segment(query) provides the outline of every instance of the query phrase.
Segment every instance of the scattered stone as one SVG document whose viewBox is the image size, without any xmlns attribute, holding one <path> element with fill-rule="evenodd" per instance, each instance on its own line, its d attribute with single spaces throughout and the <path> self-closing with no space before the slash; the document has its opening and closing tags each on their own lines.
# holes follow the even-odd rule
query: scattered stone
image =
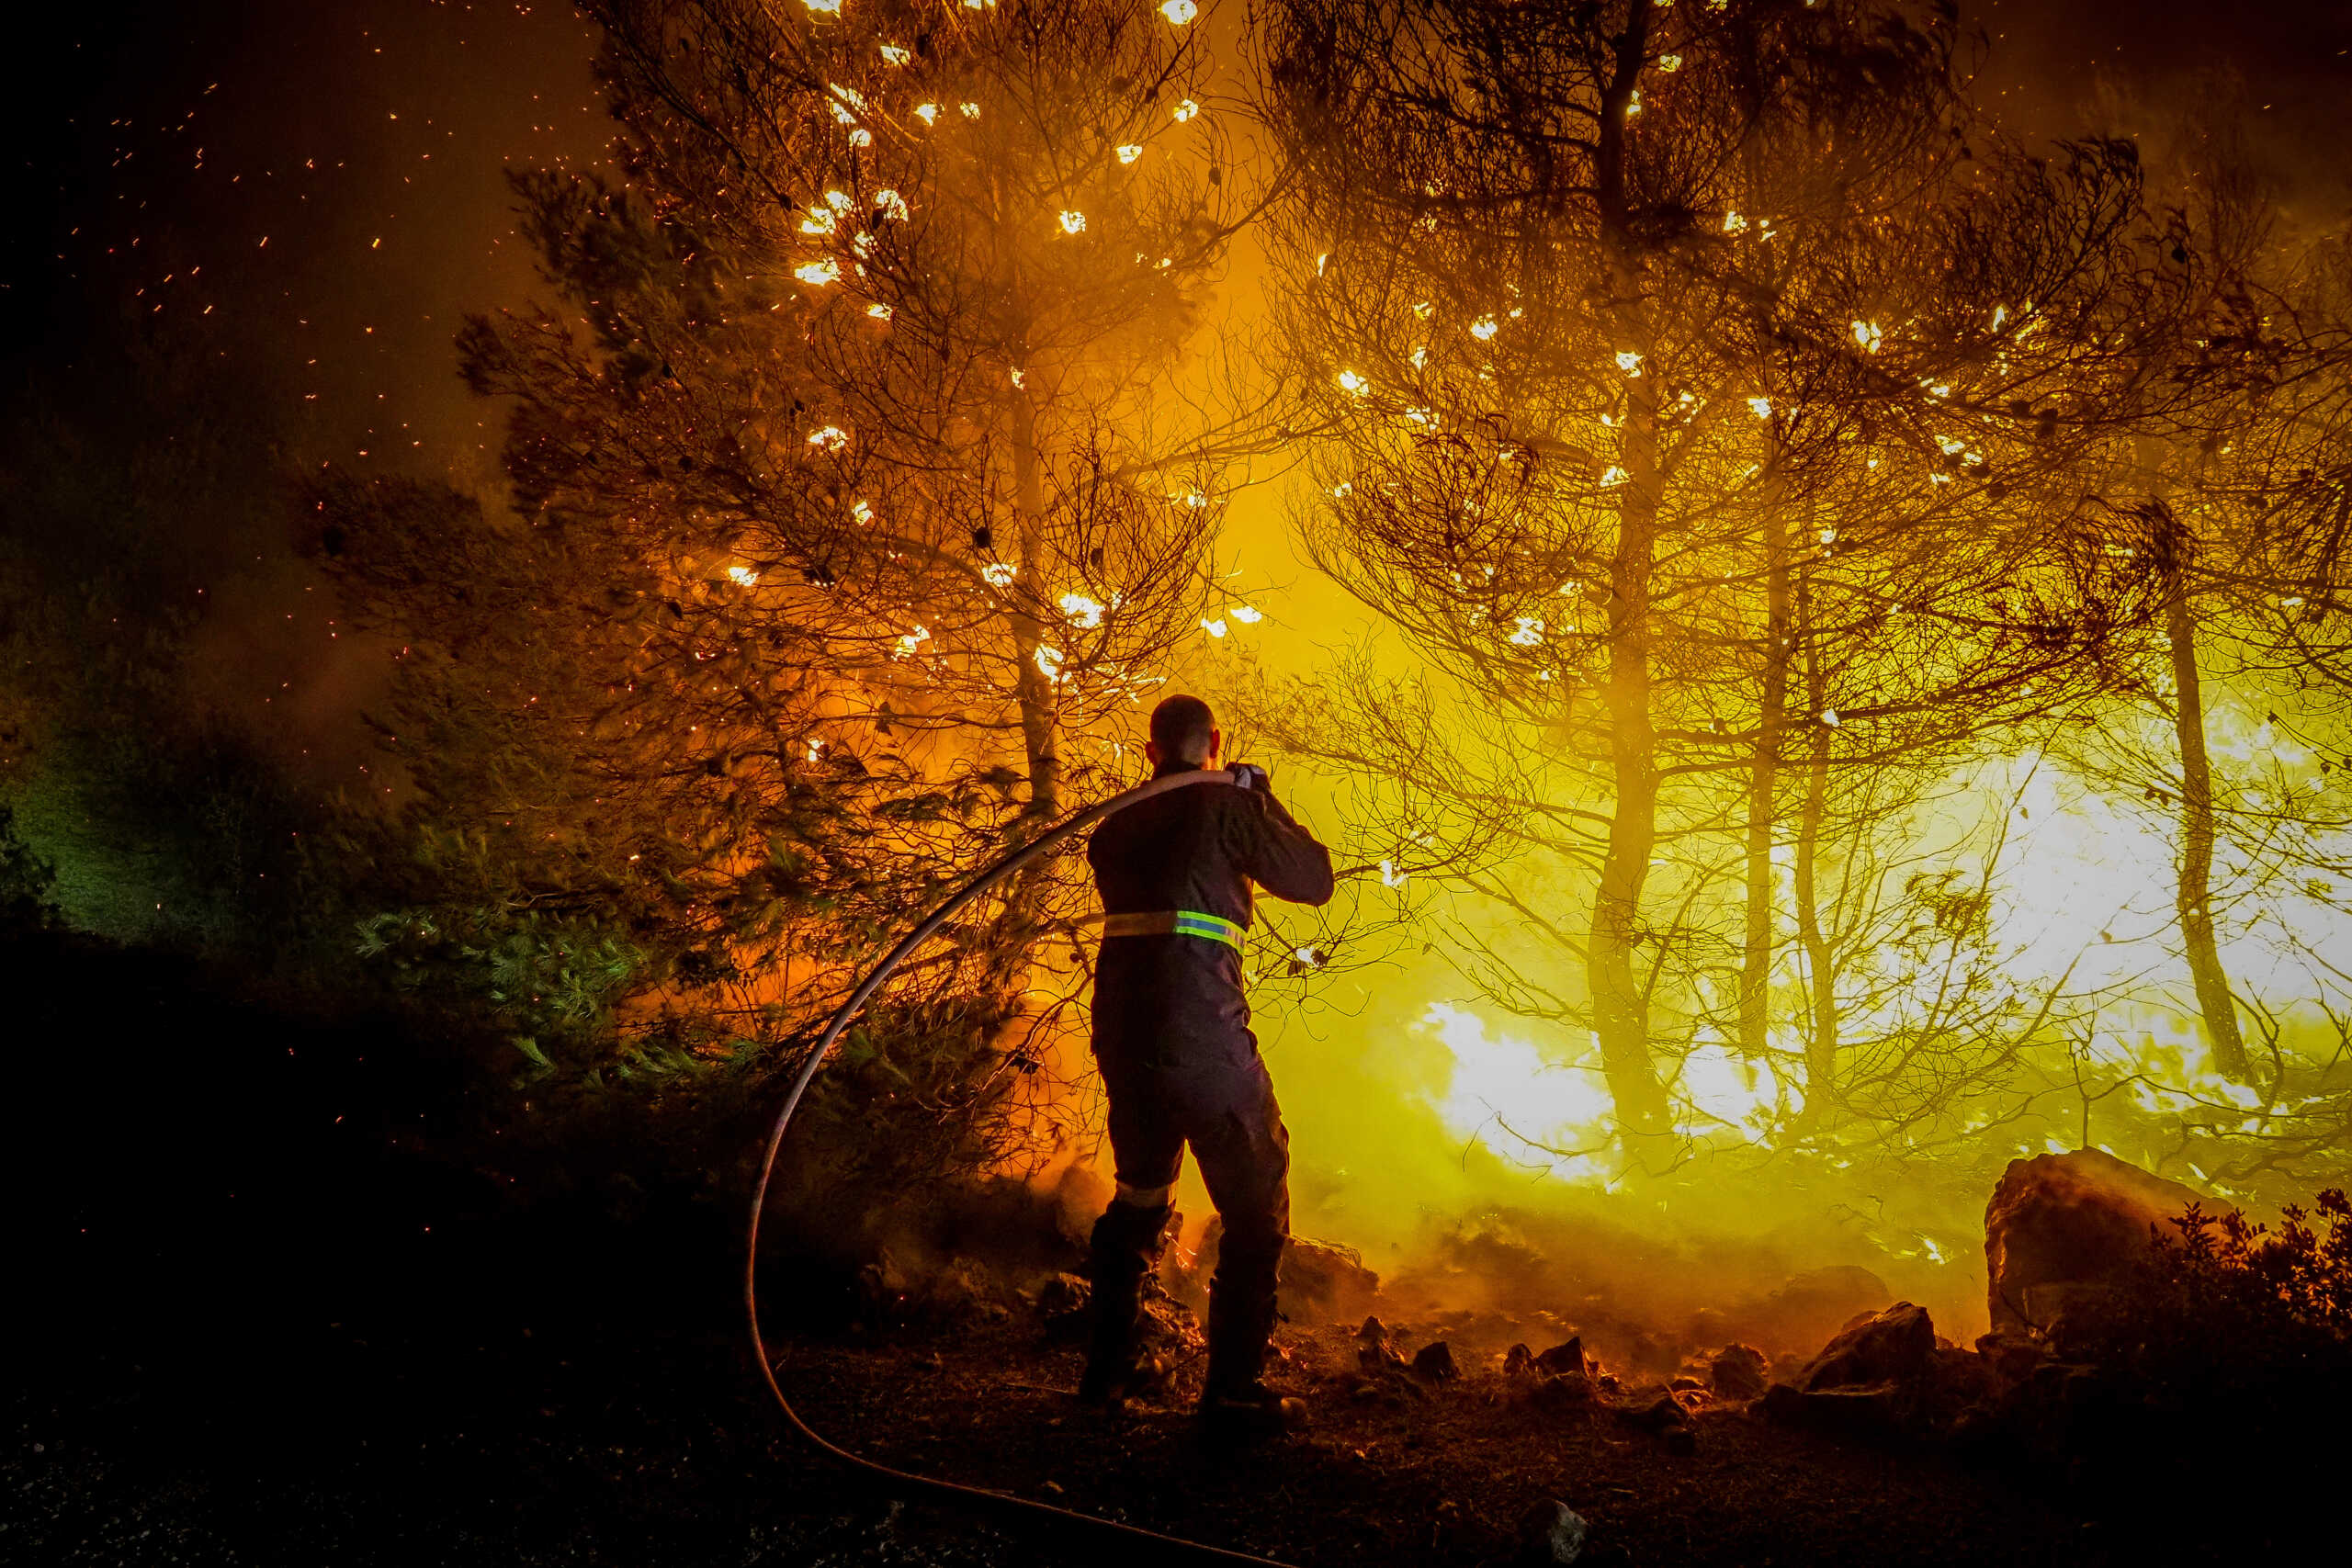
<svg viewBox="0 0 2352 1568">
<path fill-rule="evenodd" d="M 1444 1341 L 1437 1341 L 1424 1348 L 1414 1356 L 1410 1368 L 1415 1374 L 1432 1382 L 1448 1382 L 1459 1377 L 1459 1370 L 1449 1344 Z"/>
<path fill-rule="evenodd" d="M 1898 1303 L 1883 1311 L 1858 1318 L 1831 1340 L 1797 1378 L 1798 1387 L 1806 1392 L 1916 1379 L 1925 1372 L 1936 1347 L 1933 1325 L 1926 1310 L 1910 1303 Z"/>
<path fill-rule="evenodd" d="M 1593 1369 L 1584 1351 L 1580 1337 L 1574 1337 L 1533 1357 L 1534 1365 L 1543 1371 L 1557 1375 L 1570 1373 L 1585 1376 Z"/>
<path fill-rule="evenodd" d="M 1735 1344 L 1726 1346 L 1713 1357 L 1710 1369 L 1710 1384 L 1718 1397 L 1729 1400 L 1753 1400 L 1764 1394 L 1769 1382 L 1767 1359 L 1762 1351 L 1752 1346 Z"/>
<path fill-rule="evenodd" d="M 1521 1519 L 1519 1562 L 1530 1568 L 1543 1566 L 1574 1564 L 1582 1554 L 1589 1533 L 1589 1523 L 1561 1502 L 1548 1500 L 1532 1506 Z"/>
<path fill-rule="evenodd" d="M 1361 1340 L 1379 1342 L 1385 1342 L 1388 1337 L 1388 1328 L 1377 1315 L 1368 1315 L 1357 1331 L 1357 1337 Z"/>
<path fill-rule="evenodd" d="M 1049 1316 L 1073 1310 L 1084 1309 L 1091 1298 L 1091 1283 L 1082 1277 L 1070 1273 L 1057 1273 L 1045 1280 L 1038 1289 L 1037 1302 L 1041 1314 Z"/>
<path fill-rule="evenodd" d="M 1538 1370 L 1533 1354 L 1525 1343 L 1514 1343 L 1506 1353 L 1503 1363 L 1503 1371 L 1506 1376 L 1514 1379 L 1537 1375 Z"/>
<path fill-rule="evenodd" d="M 1205 1344 L 1199 1322 L 1192 1310 L 1170 1292 L 1158 1278 L 1147 1275 L 1142 1287 L 1142 1317 L 1139 1326 L 1139 1339 L 1145 1350 L 1155 1351 L 1171 1360 L 1186 1359 L 1200 1353 Z"/>
<path fill-rule="evenodd" d="M 1687 1376 L 1678 1376 L 1668 1384 L 1670 1391 L 1677 1393 L 1696 1392 L 1704 1390 L 1708 1386 L 1697 1379 Z"/>
<path fill-rule="evenodd" d="M 2110 1293 L 2145 1255 L 2154 1234 L 2174 1235 L 2167 1222 L 2193 1203 L 2207 1203 L 2206 1196 L 2097 1149 L 2011 1161 L 1989 1201 L 1984 1220 L 1989 1312 L 1994 1331 L 2047 1331 L 2073 1301 Z"/>
</svg>

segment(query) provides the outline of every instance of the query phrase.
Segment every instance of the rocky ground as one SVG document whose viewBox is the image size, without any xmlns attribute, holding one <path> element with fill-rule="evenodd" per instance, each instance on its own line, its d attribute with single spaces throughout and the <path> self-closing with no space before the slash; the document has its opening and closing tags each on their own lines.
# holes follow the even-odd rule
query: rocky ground
<svg viewBox="0 0 2352 1568">
<path fill-rule="evenodd" d="M 222 993 L 190 964 L 46 943 L 0 953 L 18 1078 L 5 1104 L 16 1355 L 0 1400 L 0 1562 L 35 1563 L 1047 1564 L 1099 1559 L 1049 1537 L 1015 1536 L 865 1486 L 792 1440 L 757 1390 L 734 1320 L 731 1217 L 694 1202 L 507 1201 L 490 1175 L 426 1156 L 458 1080 L 391 1035 L 291 1021 Z M 1311 1565 L 1522 1562 L 1566 1506 L 1584 1524 L 1580 1561 L 1606 1563 L 1841 1564 L 2233 1561 L 2281 1541 L 2278 1522 L 2233 1522 L 2208 1503 L 2070 1493 L 2064 1482 L 2024 1480 L 1890 1427 L 1767 1415 L 1767 1377 L 1807 1378 L 1792 1365 L 1684 1368 L 1588 1362 L 1561 1318 L 1423 1315 L 1367 1336 L 1357 1319 L 1285 1329 L 1276 1379 L 1314 1401 L 1308 1432 L 1241 1455 L 1204 1448 L 1182 1409 L 1199 1360 L 1170 1313 L 1178 1376 L 1168 1401 L 1107 1418 L 1077 1409 L 1067 1287 L 970 1292 L 945 1310 L 873 1314 L 861 1329 L 781 1336 L 786 1382 L 819 1428 L 890 1462 Z"/>
</svg>

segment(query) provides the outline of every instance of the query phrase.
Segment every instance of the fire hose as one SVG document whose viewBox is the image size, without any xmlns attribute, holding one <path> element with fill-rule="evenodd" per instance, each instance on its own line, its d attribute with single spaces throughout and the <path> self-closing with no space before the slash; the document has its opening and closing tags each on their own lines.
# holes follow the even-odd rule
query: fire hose
<svg viewBox="0 0 2352 1568">
<path fill-rule="evenodd" d="M 1047 1527 L 1148 1561 L 1200 1560 L 1285 1568 L 1274 1560 L 1213 1546 L 1000 1492 L 906 1472 L 857 1455 L 816 1432 L 792 1404 L 783 1389 L 761 1331 L 756 1287 L 762 1212 L 781 1147 L 804 1094 L 856 1015 L 902 963 L 958 911 L 1002 878 L 1042 856 L 1076 831 L 1145 799 L 1196 784 L 1221 784 L 1263 788 L 1266 774 L 1245 763 L 1231 770 L 1196 770 L 1160 776 L 1065 818 L 1037 837 L 987 865 L 920 920 L 849 993 L 798 1069 L 771 1128 L 751 1202 L 743 1280 L 744 1302 L 754 1360 L 768 1389 L 791 1427 L 820 1450 L 855 1470 L 891 1483 L 894 1488 L 1018 1525 Z"/>
</svg>

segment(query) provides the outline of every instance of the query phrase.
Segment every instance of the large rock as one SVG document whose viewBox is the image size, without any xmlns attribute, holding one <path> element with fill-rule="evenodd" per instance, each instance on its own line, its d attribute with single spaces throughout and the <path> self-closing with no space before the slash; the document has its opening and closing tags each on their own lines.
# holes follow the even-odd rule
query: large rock
<svg viewBox="0 0 2352 1568">
<path fill-rule="evenodd" d="M 1936 1349 L 1936 1335 L 1927 1310 L 1910 1303 L 1897 1303 L 1883 1311 L 1858 1318 L 1839 1333 L 1799 1374 L 1795 1386 L 1807 1393 L 1886 1382 L 1912 1382 L 1925 1375 Z"/>
<path fill-rule="evenodd" d="M 1989 1310 L 1994 1331 L 2046 1331 L 2072 1302 L 2109 1289 L 2125 1279 L 2146 1254 L 2154 1234 L 2175 1235 L 2167 1222 L 2204 1196 L 2097 1149 L 2011 1161 L 1992 1196 L 1984 1216 Z"/>
<path fill-rule="evenodd" d="M 1293 1235 L 1286 1244 L 1278 1268 L 1278 1303 L 1284 1319 L 1298 1323 L 1343 1320 L 1369 1310 L 1379 1297 L 1380 1279 L 1353 1248 Z M 1221 1252 L 1222 1220 L 1213 1217 L 1206 1229 L 1193 1269 L 1204 1292 Z"/>
<path fill-rule="evenodd" d="M 1737 1344 L 1726 1346 L 1712 1359 L 1709 1368 L 1711 1387 L 1718 1397 L 1730 1400 L 1750 1400 L 1762 1396 L 1769 1383 L 1769 1363 L 1762 1351 L 1753 1347 Z"/>
<path fill-rule="evenodd" d="M 1278 1291 L 1281 1308 L 1286 1316 L 1298 1320 L 1344 1318 L 1368 1307 L 1379 1294 L 1379 1274 L 1364 1266 L 1360 1254 L 1351 1247 L 1293 1235 L 1285 1247 L 1280 1264 Z"/>
</svg>

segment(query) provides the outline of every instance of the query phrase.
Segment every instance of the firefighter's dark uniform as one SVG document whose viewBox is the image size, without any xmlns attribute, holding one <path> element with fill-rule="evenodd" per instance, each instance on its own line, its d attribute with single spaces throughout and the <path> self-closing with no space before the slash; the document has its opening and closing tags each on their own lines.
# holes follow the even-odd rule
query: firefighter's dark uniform
<svg viewBox="0 0 2352 1568">
<path fill-rule="evenodd" d="M 1140 1284 L 1156 1262 L 1185 1146 L 1190 1145 L 1224 1227 L 1211 1292 L 1209 1397 L 1255 1389 L 1274 1316 L 1277 1268 L 1288 1234 L 1288 1141 L 1244 999 L 1241 942 L 1251 918 L 1251 883 L 1283 899 L 1320 905 L 1333 895 L 1330 856 L 1265 790 L 1206 784 L 1153 797 L 1110 818 L 1091 835 L 1088 853 L 1106 910 L 1093 1004 L 1093 1047 L 1105 1085 L 1118 1192 L 1091 1234 L 1091 1271 L 1097 1319 L 1089 1382 L 1115 1375 L 1134 1356 Z"/>
</svg>

